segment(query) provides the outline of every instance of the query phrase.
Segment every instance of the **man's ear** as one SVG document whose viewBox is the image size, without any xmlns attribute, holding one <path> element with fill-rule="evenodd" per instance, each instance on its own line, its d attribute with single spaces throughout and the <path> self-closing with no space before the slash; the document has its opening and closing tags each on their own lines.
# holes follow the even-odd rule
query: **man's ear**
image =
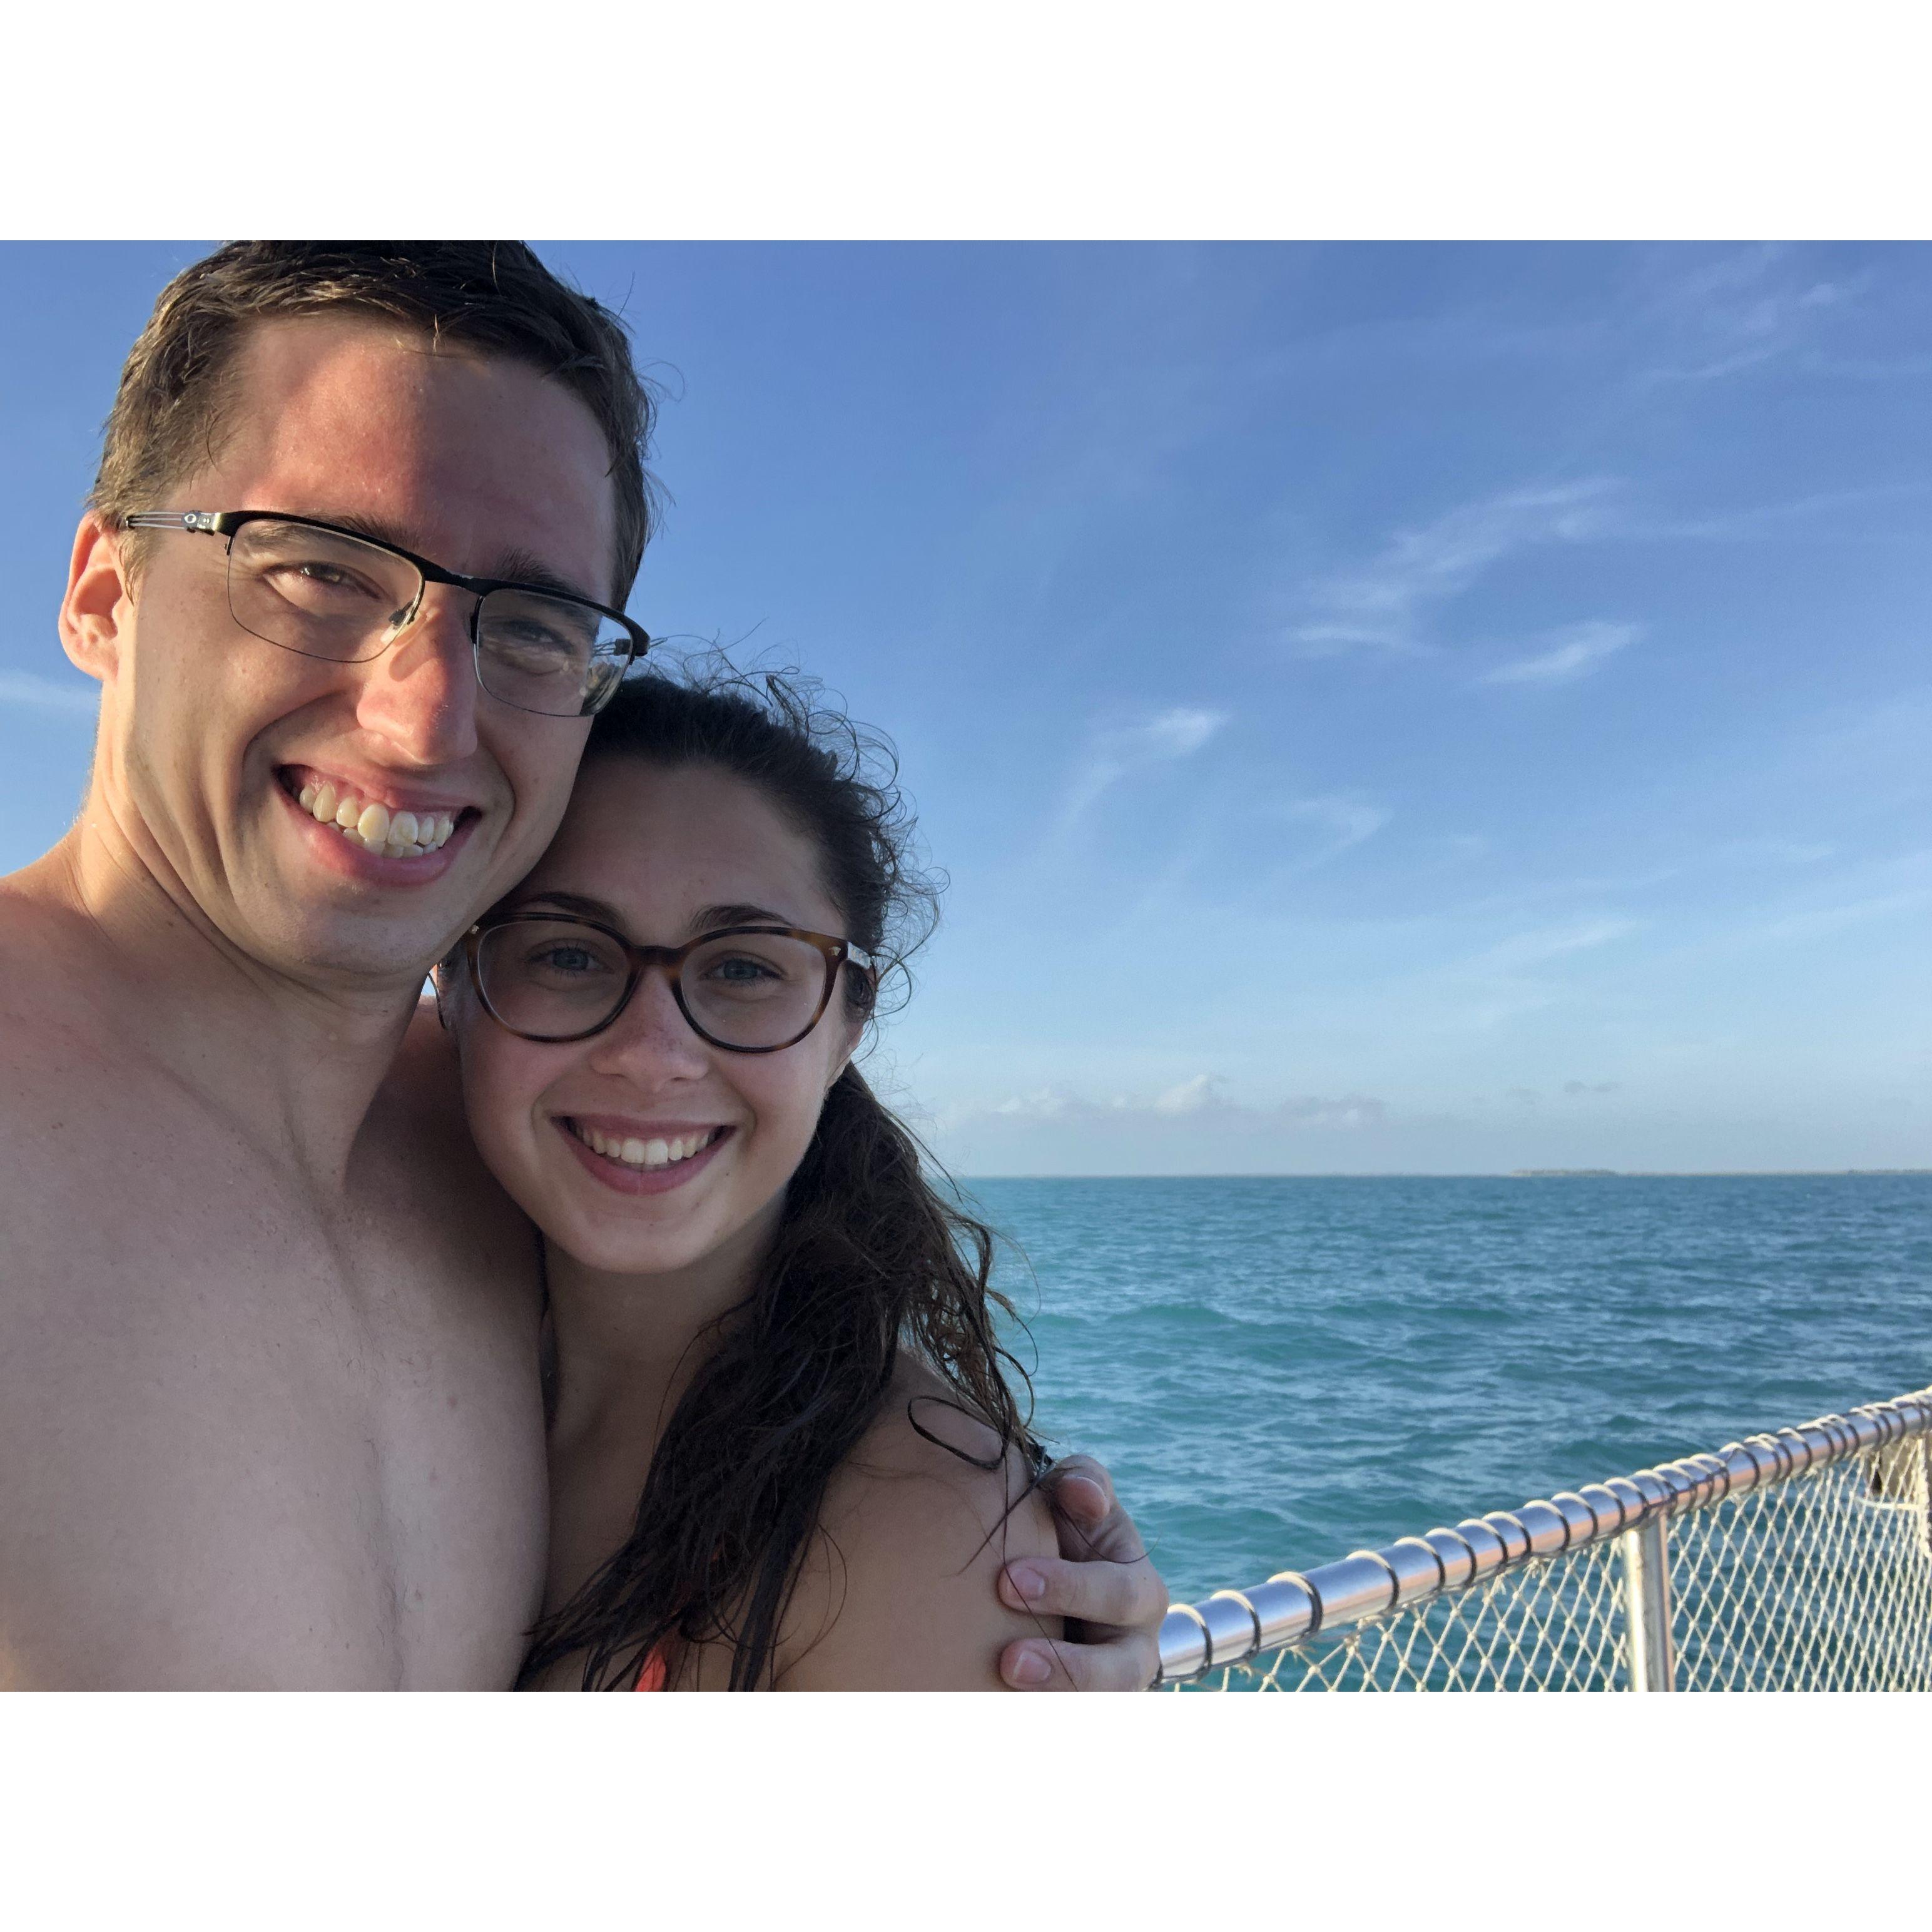
<svg viewBox="0 0 1932 1932">
<path fill-rule="evenodd" d="M 68 658 L 84 674 L 105 683 L 112 682 L 118 670 L 121 649 L 133 611 L 133 598 L 119 536 L 97 514 L 91 512 L 82 518 L 74 541 L 67 590 L 60 608 L 58 627 Z"/>
</svg>

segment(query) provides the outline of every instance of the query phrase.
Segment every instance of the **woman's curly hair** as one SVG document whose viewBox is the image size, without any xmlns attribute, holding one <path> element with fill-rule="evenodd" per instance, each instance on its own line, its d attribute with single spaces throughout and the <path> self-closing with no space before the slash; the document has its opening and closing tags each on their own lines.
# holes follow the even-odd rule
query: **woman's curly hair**
<svg viewBox="0 0 1932 1932">
<path fill-rule="evenodd" d="M 628 1688 L 654 1650 L 722 1641 L 733 1646 L 730 1689 L 769 1688 L 780 1629 L 832 1477 L 880 1415 L 902 1349 L 938 1374 L 958 1402 L 1036 1471 L 1043 1458 L 1030 1430 L 1030 1384 L 995 1326 L 1012 1306 L 990 1283 L 995 1236 L 934 1186 L 922 1145 L 849 1065 L 827 1094 L 813 1142 L 789 1184 L 781 1227 L 749 1295 L 705 1337 L 712 1346 L 659 1438 L 629 1538 L 566 1604 L 538 1624 L 520 1682 L 532 1684 L 560 1663 L 581 1660 L 584 1688 Z M 907 957 L 932 931 L 940 885 L 913 862 L 911 817 L 890 746 L 824 702 L 817 682 L 792 673 L 740 674 L 716 658 L 671 676 L 634 674 L 595 721 L 585 758 L 635 758 L 665 768 L 711 765 L 752 784 L 814 844 L 848 937 L 872 955 L 879 973 L 844 972 L 845 996 L 855 1018 L 875 1017 L 883 988 L 905 988 Z"/>
</svg>

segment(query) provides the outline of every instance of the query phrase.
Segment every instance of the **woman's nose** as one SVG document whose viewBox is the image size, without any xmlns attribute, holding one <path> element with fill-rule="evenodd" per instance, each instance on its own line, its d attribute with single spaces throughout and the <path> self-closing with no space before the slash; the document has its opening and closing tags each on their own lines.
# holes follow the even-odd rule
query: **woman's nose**
<svg viewBox="0 0 1932 1932">
<path fill-rule="evenodd" d="M 594 1040 L 591 1065 L 634 1072 L 640 1058 L 649 1059 L 658 1071 L 704 1072 L 709 1064 L 704 1045 L 686 1019 L 676 1000 L 668 967 L 655 962 L 646 967 L 627 1005 L 608 1029 Z"/>
</svg>

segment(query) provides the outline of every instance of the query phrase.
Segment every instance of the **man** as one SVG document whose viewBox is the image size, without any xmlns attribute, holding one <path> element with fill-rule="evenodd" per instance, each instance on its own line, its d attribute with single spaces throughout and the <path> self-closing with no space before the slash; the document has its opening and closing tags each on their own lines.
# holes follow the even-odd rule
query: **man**
<svg viewBox="0 0 1932 1932">
<path fill-rule="evenodd" d="M 471 1154 L 441 1042 L 415 1014 L 424 970 L 543 850 L 564 808 L 597 692 L 581 679 L 562 703 L 530 694 L 532 609 L 580 615 L 622 658 L 623 606 L 649 533 L 648 407 L 620 327 L 514 244 L 236 244 L 192 266 L 166 290 L 126 368 L 59 617 L 68 656 L 103 688 L 94 763 L 82 818 L 50 854 L 0 884 L 0 1196 L 8 1234 L 0 1317 L 0 1681 L 20 1688 L 482 1688 L 510 1683 L 542 1591 L 545 1508 L 535 1243 Z M 1000 1582 L 1010 1603 L 1080 1618 L 1093 1644 L 1010 1646 L 1001 1670 L 1016 1687 L 1135 1688 L 1149 1681 L 1164 1593 L 1091 1463 L 1062 1473 L 1064 1544 L 1108 1560 L 1038 1563 Z M 334 645 L 320 614 L 390 569 L 410 580 L 373 655 Z M 242 512 L 315 520 L 430 563 L 359 566 L 277 544 L 291 526 Z"/>
</svg>

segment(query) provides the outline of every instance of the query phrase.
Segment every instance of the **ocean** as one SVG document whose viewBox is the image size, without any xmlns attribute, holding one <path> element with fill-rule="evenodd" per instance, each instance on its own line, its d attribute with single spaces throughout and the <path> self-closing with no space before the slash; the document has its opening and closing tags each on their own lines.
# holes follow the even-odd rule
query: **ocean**
<svg viewBox="0 0 1932 1932">
<path fill-rule="evenodd" d="M 1106 1462 L 1178 1601 L 1496 1508 L 1932 1383 L 1932 1175 L 977 1180 L 962 1184 L 1012 1244 L 999 1272 L 1031 1332 L 1017 1351 L 1034 1372 L 1036 1425 L 1056 1450 L 1090 1450 Z"/>
</svg>

